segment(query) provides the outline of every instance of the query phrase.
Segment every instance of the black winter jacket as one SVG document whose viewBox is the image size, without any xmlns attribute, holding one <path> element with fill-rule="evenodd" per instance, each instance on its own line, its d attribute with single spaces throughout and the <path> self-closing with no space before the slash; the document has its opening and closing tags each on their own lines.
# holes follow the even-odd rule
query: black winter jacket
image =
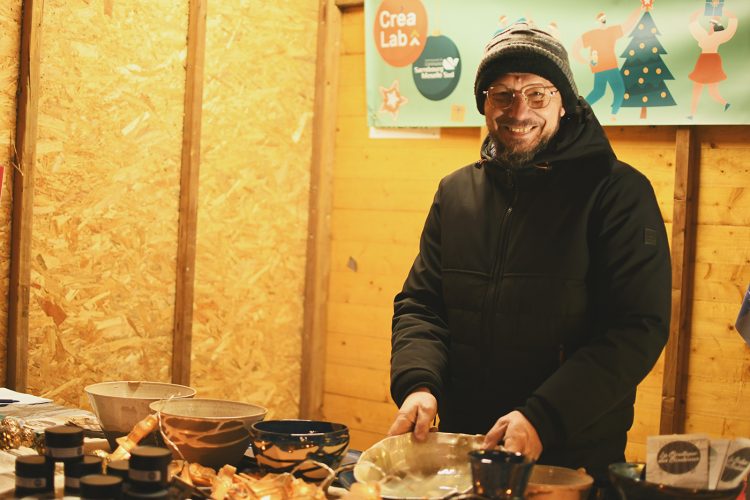
<svg viewBox="0 0 750 500">
<path fill-rule="evenodd" d="M 564 116 L 556 137 L 528 168 L 509 170 L 492 161 L 486 139 L 481 161 L 455 171 L 441 181 L 421 236 L 419 253 L 394 304 L 391 369 L 391 394 L 398 406 L 417 387 L 426 386 L 437 396 L 441 431 L 485 434 L 498 418 L 517 408 L 536 428 L 544 448 L 539 463 L 586 468 L 594 477 L 606 478 L 607 464 L 623 460 L 627 431 L 632 425 L 636 385 L 649 373 L 666 343 L 669 331 L 671 275 L 669 251 L 663 220 L 649 180 L 632 167 L 616 159 L 603 131 L 587 104 L 581 99 L 577 113 Z"/>
</svg>

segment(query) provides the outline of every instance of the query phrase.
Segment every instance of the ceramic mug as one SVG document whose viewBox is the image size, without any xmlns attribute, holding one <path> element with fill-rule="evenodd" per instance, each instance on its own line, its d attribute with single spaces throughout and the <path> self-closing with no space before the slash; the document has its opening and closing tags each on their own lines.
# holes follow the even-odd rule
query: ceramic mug
<svg viewBox="0 0 750 500">
<path fill-rule="evenodd" d="M 474 450 L 469 453 L 471 468 L 473 492 L 477 495 L 491 499 L 523 499 L 525 490 L 529 480 L 531 472 L 535 462 L 520 453 L 501 450 Z"/>
</svg>

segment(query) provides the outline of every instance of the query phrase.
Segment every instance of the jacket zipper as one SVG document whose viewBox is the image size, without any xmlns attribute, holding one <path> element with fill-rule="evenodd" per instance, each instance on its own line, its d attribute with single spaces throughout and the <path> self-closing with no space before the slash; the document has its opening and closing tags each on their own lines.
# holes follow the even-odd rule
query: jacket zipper
<svg viewBox="0 0 750 500">
<path fill-rule="evenodd" d="M 495 311 L 501 283 L 505 259 L 504 260 L 507 244 L 507 237 L 509 222 L 517 195 L 514 176 L 509 168 L 506 172 L 507 184 L 511 192 L 510 199 L 501 220 L 500 234 L 498 240 L 496 254 L 490 278 L 490 285 L 485 297 L 483 330 L 481 339 L 482 349 L 482 364 L 486 371 L 485 375 L 489 375 L 490 365 L 487 361 L 494 358 L 494 338 L 493 331 Z"/>
</svg>

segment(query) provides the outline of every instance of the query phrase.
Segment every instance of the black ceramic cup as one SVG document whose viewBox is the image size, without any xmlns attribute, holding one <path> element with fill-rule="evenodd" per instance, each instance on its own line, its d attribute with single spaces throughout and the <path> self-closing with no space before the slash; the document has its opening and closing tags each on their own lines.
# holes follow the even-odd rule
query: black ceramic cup
<svg viewBox="0 0 750 500">
<path fill-rule="evenodd" d="M 534 461 L 517 452 L 511 452 L 499 450 L 474 450 L 469 453 L 471 468 L 473 492 L 477 495 L 491 499 L 522 499 L 534 465 Z"/>
</svg>

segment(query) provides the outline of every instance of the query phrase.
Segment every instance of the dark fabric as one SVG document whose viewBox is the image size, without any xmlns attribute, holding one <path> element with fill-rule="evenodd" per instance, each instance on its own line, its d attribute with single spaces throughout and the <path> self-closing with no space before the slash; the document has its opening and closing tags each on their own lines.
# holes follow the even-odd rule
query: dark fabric
<svg viewBox="0 0 750 500">
<path fill-rule="evenodd" d="M 490 159 L 491 144 L 485 141 L 482 160 L 454 172 L 441 181 L 422 233 L 419 253 L 394 304 L 390 392 L 398 406 L 415 387 L 427 386 L 437 398 L 441 431 L 485 434 L 499 417 L 517 408 L 534 424 L 544 447 L 539 463 L 585 468 L 597 478 L 606 478 L 607 464 L 623 460 L 627 432 L 632 424 L 636 385 L 647 375 L 668 340 L 671 276 L 669 250 L 663 221 L 650 182 L 632 167 L 617 160 L 590 109 L 581 99 L 577 113 L 564 117 L 557 137 L 529 168 L 506 170 Z"/>
</svg>

